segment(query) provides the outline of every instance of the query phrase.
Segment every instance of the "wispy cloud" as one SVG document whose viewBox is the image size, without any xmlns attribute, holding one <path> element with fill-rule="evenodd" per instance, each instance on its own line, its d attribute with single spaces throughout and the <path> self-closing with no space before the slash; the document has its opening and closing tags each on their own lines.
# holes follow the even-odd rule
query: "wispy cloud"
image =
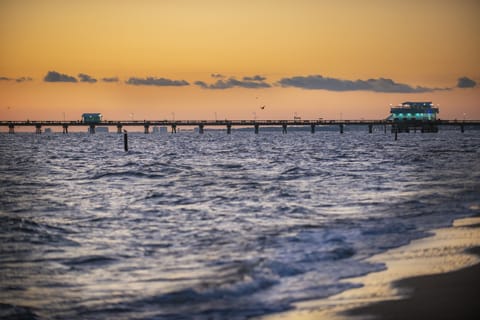
<svg viewBox="0 0 480 320">
<path fill-rule="evenodd" d="M 46 82 L 72 82 L 74 83 L 79 81 L 75 78 L 75 77 L 64 74 L 59 73 L 55 71 L 49 71 L 43 80 Z"/>
<path fill-rule="evenodd" d="M 265 81 L 266 79 L 267 78 L 259 75 L 255 75 L 255 76 L 250 77 L 246 76 L 248 77 L 243 77 L 243 80 L 246 81 Z"/>
<path fill-rule="evenodd" d="M 433 88 L 418 86 L 413 86 L 406 84 L 396 82 L 391 79 L 382 78 L 363 80 L 349 80 L 326 77 L 319 75 L 309 75 L 307 76 L 298 76 L 286 78 L 283 78 L 277 83 L 283 87 L 295 87 L 310 90 L 350 91 L 369 91 L 387 93 L 415 93 L 430 92 L 440 90 L 447 90 L 450 88 Z"/>
<path fill-rule="evenodd" d="M 225 76 L 221 74 L 217 73 L 213 73 L 212 72 L 211 77 L 216 78 L 225 78 Z"/>
<path fill-rule="evenodd" d="M 80 82 L 95 83 L 97 82 L 97 79 L 91 77 L 90 75 L 82 73 L 79 73 L 78 76 L 80 78 Z"/>
<path fill-rule="evenodd" d="M 101 79 L 104 82 L 118 82 L 119 80 L 119 78 L 117 77 L 105 77 Z"/>
<path fill-rule="evenodd" d="M 458 79 L 457 86 L 459 88 L 471 88 L 475 87 L 477 83 L 473 80 L 467 77 L 462 77 Z"/>
<path fill-rule="evenodd" d="M 264 88 L 269 88 L 272 86 L 265 82 L 266 78 L 261 76 L 255 76 L 251 77 L 243 77 L 241 81 L 233 77 L 229 78 L 225 80 L 221 79 L 216 81 L 215 83 L 209 84 L 203 81 L 196 81 L 194 84 L 204 89 L 227 89 L 236 87 L 243 88 L 255 89 Z"/>
<path fill-rule="evenodd" d="M 30 77 L 26 77 L 12 78 L 2 76 L 1 78 L 0 76 L 0 81 L 14 81 L 18 83 L 26 82 L 28 81 L 32 81 L 34 80 Z"/>
<path fill-rule="evenodd" d="M 135 85 L 140 86 L 138 85 L 157 86 L 186 86 L 190 85 L 187 81 L 183 80 L 173 80 L 165 78 L 159 78 L 151 77 L 143 78 L 131 77 L 124 83 L 131 85 Z"/>
</svg>

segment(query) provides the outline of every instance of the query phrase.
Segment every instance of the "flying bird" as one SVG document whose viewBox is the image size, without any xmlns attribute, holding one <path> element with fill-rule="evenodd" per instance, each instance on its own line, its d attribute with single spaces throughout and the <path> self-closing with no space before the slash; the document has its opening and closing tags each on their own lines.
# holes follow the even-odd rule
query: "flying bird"
<svg viewBox="0 0 480 320">
<path fill-rule="evenodd" d="M 264 105 L 261 107 L 259 108 L 262 110 L 264 110 L 266 106 Z"/>
</svg>

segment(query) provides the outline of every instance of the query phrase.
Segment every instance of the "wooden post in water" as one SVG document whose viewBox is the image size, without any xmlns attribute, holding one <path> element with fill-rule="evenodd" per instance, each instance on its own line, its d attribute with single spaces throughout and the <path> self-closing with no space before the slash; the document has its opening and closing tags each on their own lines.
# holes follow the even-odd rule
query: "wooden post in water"
<svg viewBox="0 0 480 320">
<path fill-rule="evenodd" d="M 314 134 L 315 132 L 315 124 L 311 124 L 311 133 Z"/>
<path fill-rule="evenodd" d="M 124 151 L 127 152 L 128 150 L 128 137 L 127 130 L 124 130 Z"/>
<path fill-rule="evenodd" d="M 150 125 L 146 124 L 144 126 L 144 134 L 149 134 L 149 126 Z"/>
<path fill-rule="evenodd" d="M 204 125 L 203 124 L 199 124 L 199 134 L 204 134 Z"/>
<path fill-rule="evenodd" d="M 460 125 L 461 133 L 464 133 L 464 124 L 462 124 Z"/>
<path fill-rule="evenodd" d="M 63 134 L 68 134 L 68 125 L 63 125 Z"/>
<path fill-rule="evenodd" d="M 398 127 L 396 124 L 395 126 L 395 142 L 397 139 L 398 131 Z"/>
<path fill-rule="evenodd" d="M 259 124 L 255 124 L 254 126 L 255 134 L 258 134 L 259 132 Z"/>
<path fill-rule="evenodd" d="M 120 134 L 122 133 L 122 125 L 121 124 L 117 124 L 117 133 Z"/>
<path fill-rule="evenodd" d="M 13 134 L 15 133 L 14 126 L 13 124 L 9 124 L 8 126 L 9 130 L 9 134 Z"/>
<path fill-rule="evenodd" d="M 282 132 L 283 134 L 287 134 L 287 124 L 283 124 L 282 127 Z"/>
<path fill-rule="evenodd" d="M 34 127 L 36 127 L 36 134 L 41 134 L 42 130 L 41 132 L 41 126 L 42 125 L 38 124 Z"/>
<path fill-rule="evenodd" d="M 373 131 L 373 125 L 371 124 L 368 125 L 369 131 L 370 135 Z"/>
<path fill-rule="evenodd" d="M 340 133 L 343 134 L 344 132 L 344 125 L 342 124 L 339 125 L 340 129 Z"/>
<path fill-rule="evenodd" d="M 232 125 L 231 124 L 227 124 L 227 134 L 231 134 L 231 129 Z"/>
</svg>

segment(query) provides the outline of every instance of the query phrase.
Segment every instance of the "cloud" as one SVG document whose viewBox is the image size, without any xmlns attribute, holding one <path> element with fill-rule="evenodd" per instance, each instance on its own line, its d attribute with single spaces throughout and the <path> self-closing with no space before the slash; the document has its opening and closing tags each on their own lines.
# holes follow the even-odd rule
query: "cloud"
<svg viewBox="0 0 480 320">
<path fill-rule="evenodd" d="M 17 78 L 14 80 L 18 83 L 32 81 L 34 80 L 30 77 L 19 77 L 21 78 Z"/>
<path fill-rule="evenodd" d="M 97 79 L 93 78 L 92 77 L 88 75 L 83 73 L 79 73 L 78 76 L 80 78 L 80 82 L 95 83 L 97 82 Z"/>
<path fill-rule="evenodd" d="M 370 91 L 388 93 L 415 93 L 430 92 L 440 90 L 447 90 L 450 88 L 431 88 L 419 86 L 414 87 L 407 84 L 397 83 L 391 79 L 382 78 L 363 80 L 354 80 L 356 81 L 325 77 L 319 75 L 310 75 L 308 76 L 298 76 L 282 79 L 277 83 L 283 87 L 294 87 L 311 90 L 349 91 Z"/>
<path fill-rule="evenodd" d="M 243 77 L 243 80 L 246 81 L 262 81 L 266 80 L 266 78 L 262 76 L 258 75 L 256 75 L 252 77 Z"/>
<path fill-rule="evenodd" d="M 0 77 L 0 81 L 14 81 L 18 83 L 29 81 L 30 81 L 34 80 L 30 77 L 21 77 L 14 79 L 16 78 L 2 77 L 4 76 Z"/>
<path fill-rule="evenodd" d="M 117 77 L 107 77 L 100 79 L 104 82 L 118 82 L 119 80 L 119 78 Z"/>
<path fill-rule="evenodd" d="M 225 78 L 225 76 L 221 74 L 217 73 L 213 73 L 212 72 L 211 77 L 216 78 Z"/>
<path fill-rule="evenodd" d="M 476 82 L 473 80 L 467 77 L 462 77 L 458 79 L 457 86 L 459 88 L 472 88 L 476 86 Z"/>
<path fill-rule="evenodd" d="M 143 78 L 131 77 L 124 83 L 131 85 L 141 85 L 162 86 L 186 86 L 190 85 L 187 81 L 183 80 L 174 80 L 163 78 L 157 78 L 151 77 Z"/>
<path fill-rule="evenodd" d="M 227 89 L 236 87 L 253 89 L 266 88 L 271 88 L 271 85 L 265 82 L 266 78 L 259 76 L 252 77 L 245 77 L 241 80 L 238 80 L 232 77 L 226 80 L 218 80 L 212 84 L 208 84 L 202 81 L 196 81 L 194 84 L 204 89 Z"/>
<path fill-rule="evenodd" d="M 78 82 L 78 81 L 75 77 L 64 74 L 59 73 L 55 71 L 49 71 L 45 77 L 44 76 L 44 81 L 47 82 Z"/>
</svg>

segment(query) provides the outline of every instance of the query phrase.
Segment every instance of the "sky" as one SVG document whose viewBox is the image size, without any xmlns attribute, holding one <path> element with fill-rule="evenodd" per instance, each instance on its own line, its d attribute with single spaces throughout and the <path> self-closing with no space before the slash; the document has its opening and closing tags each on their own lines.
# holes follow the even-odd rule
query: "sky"
<svg viewBox="0 0 480 320">
<path fill-rule="evenodd" d="M 255 0 L 155 0 L 94 0 L 72 1 L 48 0 L 0 0 L 0 120 L 79 120 L 84 112 L 101 112 L 105 120 L 224 119 L 292 119 L 296 116 L 306 119 L 382 119 L 388 116 L 390 104 L 396 105 L 404 101 L 431 101 L 440 107 L 440 119 L 480 119 L 480 0 Z"/>
</svg>

